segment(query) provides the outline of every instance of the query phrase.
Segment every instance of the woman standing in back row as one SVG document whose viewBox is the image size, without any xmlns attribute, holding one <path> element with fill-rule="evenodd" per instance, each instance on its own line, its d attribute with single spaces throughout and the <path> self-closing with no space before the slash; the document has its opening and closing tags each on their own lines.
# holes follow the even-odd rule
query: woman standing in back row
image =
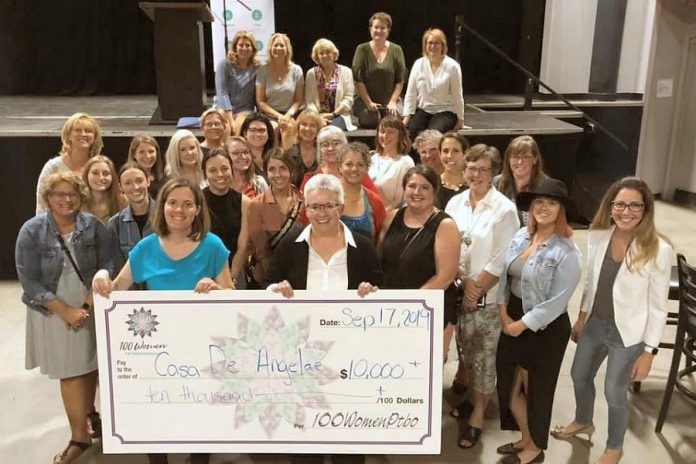
<svg viewBox="0 0 696 464">
<path fill-rule="evenodd" d="M 571 371 L 575 392 L 576 403 L 575 420 L 566 425 L 555 427 L 551 434 L 556 438 L 566 439 L 579 434 L 591 436 L 594 431 L 593 416 L 595 393 L 594 378 L 604 359 L 608 358 L 604 389 L 608 405 L 608 435 L 605 450 L 595 464 L 615 464 L 621 460 L 623 442 L 629 419 L 629 406 L 627 396 L 629 383 L 645 379 L 650 371 L 666 321 L 669 286 L 673 251 L 666 238 L 656 230 L 654 222 L 655 207 L 652 193 L 644 181 L 635 177 L 626 177 L 612 184 L 603 197 L 588 234 L 588 264 L 580 313 L 572 329 L 571 338 L 578 343 Z"/>
</svg>

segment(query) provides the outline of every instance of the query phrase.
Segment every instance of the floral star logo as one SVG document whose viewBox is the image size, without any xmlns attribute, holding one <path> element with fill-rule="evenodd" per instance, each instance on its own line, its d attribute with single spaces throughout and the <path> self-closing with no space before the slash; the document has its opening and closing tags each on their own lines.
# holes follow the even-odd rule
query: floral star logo
<svg viewBox="0 0 696 464">
<path fill-rule="evenodd" d="M 142 307 L 139 309 L 133 309 L 133 313 L 128 315 L 128 319 L 126 323 L 128 326 L 128 331 L 132 331 L 134 336 L 140 336 L 142 340 L 146 335 L 151 337 L 153 332 L 157 331 L 156 327 L 160 323 L 156 321 L 157 315 L 152 314 L 151 310 L 146 310 Z"/>
</svg>

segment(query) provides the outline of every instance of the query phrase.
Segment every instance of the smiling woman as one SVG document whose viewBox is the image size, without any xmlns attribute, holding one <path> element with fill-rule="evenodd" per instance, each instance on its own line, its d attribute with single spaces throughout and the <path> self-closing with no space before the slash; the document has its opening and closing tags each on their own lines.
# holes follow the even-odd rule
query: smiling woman
<svg viewBox="0 0 696 464">
<path fill-rule="evenodd" d="M 85 165 L 82 174 L 83 181 L 88 188 L 88 196 L 83 208 L 90 212 L 106 224 L 110 217 L 118 212 L 124 203 L 123 198 L 117 187 L 115 166 L 111 159 L 102 155 L 98 155 L 89 159 Z"/>
</svg>

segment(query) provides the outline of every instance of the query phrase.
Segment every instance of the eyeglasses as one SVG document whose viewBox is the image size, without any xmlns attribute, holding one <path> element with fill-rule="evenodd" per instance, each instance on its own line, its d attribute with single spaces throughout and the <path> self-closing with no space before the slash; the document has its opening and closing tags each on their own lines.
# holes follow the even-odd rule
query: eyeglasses
<svg viewBox="0 0 696 464">
<path fill-rule="evenodd" d="M 244 156 L 248 156 L 252 153 L 247 149 L 243 150 L 235 151 L 230 151 L 229 154 L 231 156 L 238 157 L 244 155 Z"/>
<path fill-rule="evenodd" d="M 519 162 L 520 161 L 529 161 L 533 159 L 535 155 L 529 154 L 514 154 L 510 156 L 510 160 Z"/>
<path fill-rule="evenodd" d="M 492 168 L 488 168 L 478 167 L 480 168 L 474 167 L 466 167 L 466 172 L 470 174 L 486 174 L 490 172 L 491 172 Z"/>
<path fill-rule="evenodd" d="M 632 212 L 639 212 L 643 210 L 645 206 L 645 204 L 641 202 L 632 202 L 628 203 L 621 201 L 612 201 L 611 205 L 614 211 L 619 211 L 619 212 L 623 211 L 627 208 Z"/>
<path fill-rule="evenodd" d="M 335 210 L 339 205 L 335 203 L 327 203 L 325 204 L 309 204 L 306 206 L 309 211 L 315 212 L 320 211 L 324 211 L 331 212 Z"/>
<path fill-rule="evenodd" d="M 64 200 L 68 199 L 72 200 L 76 200 L 80 198 L 80 194 L 76 192 L 52 192 L 51 195 L 56 198 L 60 200 Z"/>
<path fill-rule="evenodd" d="M 219 121 L 210 121 L 212 122 L 208 122 L 204 123 L 204 127 L 209 128 L 218 128 L 223 126 L 223 123 Z"/>
<path fill-rule="evenodd" d="M 339 146 L 343 143 L 341 140 L 333 140 L 331 141 L 325 141 L 320 143 L 319 146 L 322 148 L 327 148 L 331 147 L 335 148 Z"/>
<path fill-rule="evenodd" d="M 260 134 L 267 133 L 267 128 L 255 128 L 251 127 L 247 129 L 247 132 Z"/>
</svg>

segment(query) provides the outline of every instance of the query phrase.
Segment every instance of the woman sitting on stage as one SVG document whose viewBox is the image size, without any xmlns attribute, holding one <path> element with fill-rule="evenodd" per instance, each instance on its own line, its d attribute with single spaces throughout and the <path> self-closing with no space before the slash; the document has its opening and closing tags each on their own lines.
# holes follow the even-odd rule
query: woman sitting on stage
<svg viewBox="0 0 696 464">
<path fill-rule="evenodd" d="M 258 110 L 270 118 L 273 122 L 274 127 L 277 127 L 282 146 L 286 148 L 290 146 L 287 134 L 294 129 L 294 118 L 299 111 L 304 99 L 304 76 L 300 66 L 292 62 L 293 52 L 289 37 L 285 34 L 275 32 L 268 41 L 268 54 L 267 63 L 259 67 L 256 78 L 256 102 Z"/>
<path fill-rule="evenodd" d="M 236 136 L 232 136 L 227 142 L 225 148 L 230 159 L 232 168 L 230 186 L 236 191 L 252 199 L 266 191 L 268 187 L 268 185 L 264 177 L 255 173 L 252 148 L 248 141 L 242 137 Z"/>
<path fill-rule="evenodd" d="M 317 137 L 320 129 L 324 127 L 324 121 L 316 111 L 310 110 L 305 110 L 300 113 L 297 119 L 295 142 L 288 150 L 296 166 L 296 174 L 293 180 L 293 184 L 299 188 L 306 173 L 315 171 L 318 166 L 318 156 Z"/>
<path fill-rule="evenodd" d="M 255 282 L 259 285 L 264 285 L 266 274 L 275 250 L 281 239 L 295 227 L 300 214 L 302 203 L 302 198 L 298 190 L 292 183 L 295 166 L 289 154 L 276 147 L 270 151 L 265 161 L 265 170 L 270 182 L 270 188 L 251 202 L 249 209 L 249 234 L 253 252 L 253 261 L 252 272 Z"/>
<path fill-rule="evenodd" d="M 305 101 L 307 109 L 317 111 L 327 124 L 333 125 L 345 130 L 352 130 L 356 129 L 351 120 L 351 113 L 354 97 L 354 85 L 352 72 L 350 68 L 336 63 L 340 52 L 332 41 L 323 38 L 316 41 L 312 49 L 311 57 L 316 66 L 308 71 L 306 76 Z"/>
<path fill-rule="evenodd" d="M 399 117 L 395 115 L 388 115 L 380 121 L 375 140 L 375 154 L 372 155 L 370 168 L 367 174 L 376 186 L 388 213 L 392 210 L 400 208 L 402 204 L 403 186 L 402 182 L 405 172 L 415 164 L 409 154 L 411 143 L 404 125 Z"/>
<path fill-rule="evenodd" d="M 54 458 L 53 463 L 72 463 L 91 443 L 91 439 L 101 436 L 101 421 L 94 407 L 97 379 L 97 357 L 91 288 L 92 277 L 99 268 L 106 268 L 105 275 L 112 271 L 111 262 L 112 242 L 104 225 L 92 215 L 79 210 L 86 200 L 86 188 L 78 176 L 70 172 L 58 172 L 45 177 L 40 192 L 40 198 L 46 211 L 27 221 L 22 227 L 17 238 L 15 258 L 17 273 L 23 291 L 22 300 L 27 306 L 26 369 L 40 367 L 41 373 L 52 379 L 60 379 L 60 391 L 71 431 L 71 436 L 67 447 Z"/>
<path fill-rule="evenodd" d="M 566 439 L 579 434 L 591 436 L 594 431 L 593 416 L 595 395 L 594 378 L 602 362 L 608 358 L 604 389 L 608 405 L 608 436 L 605 449 L 596 464 L 614 464 L 619 462 L 623 453 L 622 448 L 630 411 L 627 396 L 629 383 L 644 380 L 650 372 L 667 318 L 667 306 L 673 251 L 667 239 L 657 231 L 654 223 L 655 207 L 652 193 L 645 182 L 635 177 L 626 177 L 612 184 L 605 194 L 590 227 L 588 238 L 588 265 L 580 311 L 570 337 L 578 343 L 571 371 L 575 392 L 576 405 L 574 421 L 564 426 L 555 427 L 551 434 L 556 438 Z"/>
<path fill-rule="evenodd" d="M 521 192 L 517 197 L 518 210 L 530 211 L 528 225 L 516 233 L 505 254 L 505 265 L 500 277 L 497 301 L 503 333 L 497 346 L 497 384 L 502 430 L 521 430 L 521 440 L 498 447 L 497 451 L 508 456 L 502 463 L 530 463 L 543 462 L 547 444 L 555 390 L 562 362 L 570 334 L 570 323 L 567 311 L 567 305 L 580 279 L 582 268 L 582 254 L 571 237 L 572 231 L 567 222 L 568 211 L 575 208 L 562 181 L 549 178 L 541 181 L 534 192 Z"/>
<path fill-rule="evenodd" d="M 363 186 L 362 181 L 365 178 L 370 165 L 370 159 L 369 148 L 361 142 L 352 142 L 341 147 L 338 151 L 338 158 L 341 184 L 344 190 L 344 209 L 340 219 L 353 233 L 361 234 L 369 238 L 376 244 L 380 236 L 383 222 L 386 216 L 386 210 L 379 195 Z"/>
<path fill-rule="evenodd" d="M 184 129 L 178 129 L 171 138 L 165 156 L 166 160 L 165 173 L 168 179 L 180 177 L 184 177 L 189 179 L 201 188 L 205 187 L 206 183 L 201 168 L 202 153 L 199 142 L 191 131 Z"/>
<path fill-rule="evenodd" d="M 199 293 L 206 293 L 213 290 L 234 288 L 228 264 L 229 252 L 219 237 L 209 232 L 210 221 L 204 196 L 197 183 L 183 176 L 166 181 L 157 200 L 152 226 L 155 233 L 144 238 L 130 251 L 128 260 L 116 278 L 112 282 L 107 271 L 101 270 L 93 278 L 93 288 L 96 293 L 108 297 L 112 290 L 128 290 L 133 283 L 144 284 L 148 290 L 192 290 Z M 201 464 L 209 462 L 209 454 L 192 455 L 192 464 Z M 167 462 L 167 456 L 150 454 L 150 464 Z"/>
<path fill-rule="evenodd" d="M 436 129 L 443 133 L 453 129 L 457 130 L 463 127 L 464 109 L 461 69 L 457 61 L 447 56 L 447 41 L 443 30 L 433 28 L 425 31 L 422 37 L 422 57 L 416 60 L 410 71 L 408 84 L 404 102 L 404 112 L 403 121 L 409 130 L 409 135 L 413 140 L 423 129 Z"/>
<path fill-rule="evenodd" d="M 539 182 L 548 177 L 543 170 L 543 159 L 536 141 L 530 136 L 524 135 L 515 138 L 510 142 L 505 152 L 502 173 L 493 180 L 497 189 L 507 197 L 514 201 L 518 193 L 528 191 L 534 191 Z M 521 225 L 526 224 L 527 213 L 520 210 L 519 214 Z"/>
<path fill-rule="evenodd" d="M 98 155 L 89 159 L 85 165 L 82 174 L 83 183 L 88 187 L 88 197 L 82 209 L 91 213 L 99 219 L 106 225 L 110 217 L 117 213 L 124 204 L 123 198 L 117 186 L 117 176 L 114 164 L 109 157 Z"/>
<path fill-rule="evenodd" d="M 441 208 L 445 208 L 452 197 L 460 193 L 467 188 L 467 185 L 464 172 L 465 165 L 464 158 L 466 152 L 469 148 L 469 144 L 466 138 L 456 132 L 452 131 L 445 134 L 441 140 L 440 145 L 440 161 L 444 168 L 443 172 L 440 175 L 441 187 L 438 193 L 438 204 Z M 498 160 L 499 158 L 499 152 L 494 146 L 488 146 Z"/>
<path fill-rule="evenodd" d="M 164 179 L 163 166 L 161 155 L 160 147 L 155 138 L 147 134 L 136 134 L 132 139 L 129 147 L 127 163 L 135 163 L 141 167 L 147 175 L 149 184 L 148 190 L 150 197 L 155 198 Z"/>
<path fill-rule="evenodd" d="M 234 281 L 240 275 L 247 256 L 248 236 L 247 222 L 249 205 L 251 201 L 247 196 L 230 188 L 232 169 L 230 159 L 226 151 L 220 147 L 212 150 L 203 158 L 202 166 L 208 185 L 203 191 L 207 203 L 211 221 L 211 231 L 222 239 L 223 243 L 230 251 L 230 273 Z M 238 288 L 242 287 L 234 285 Z"/>
<path fill-rule="evenodd" d="M 404 198 L 405 206 L 392 212 L 385 222 L 386 232 L 382 238 L 382 265 L 384 272 L 384 289 L 445 289 L 444 326 L 445 330 L 444 343 L 444 354 L 448 352 L 455 325 L 457 321 L 456 290 L 451 284 L 457 276 L 460 250 L 459 232 L 456 225 L 449 215 L 438 209 L 435 204 L 439 184 L 437 174 L 427 166 L 417 165 L 407 171 L 403 178 Z"/>
<path fill-rule="evenodd" d="M 218 64 L 215 75 L 216 99 L 216 105 L 225 112 L 232 134 L 238 134 L 247 115 L 255 110 L 255 88 L 256 74 L 258 65 L 256 39 L 251 32 L 242 30 L 235 33 L 225 59 Z"/>
<path fill-rule="evenodd" d="M 276 146 L 276 137 L 271 122 L 266 116 L 261 113 L 256 112 L 248 115 L 241 127 L 241 136 L 246 139 L 251 150 L 254 174 L 263 175 L 263 161 L 265 153 Z"/>
<path fill-rule="evenodd" d="M 369 22 L 370 41 L 357 46 L 353 57 L 352 68 L 356 89 L 360 98 L 356 99 L 354 111 L 359 120 L 359 126 L 363 128 L 377 128 L 380 117 L 380 109 L 384 110 L 387 114 L 398 115 L 400 111 L 400 97 L 406 77 L 406 69 L 404 55 L 400 46 L 387 40 L 392 27 L 392 20 L 390 14 L 379 12 L 372 15 Z"/>
<path fill-rule="evenodd" d="M 39 176 L 36 189 L 36 213 L 44 211 L 40 195 L 40 191 L 44 180 L 50 175 L 57 172 L 69 171 L 81 176 L 84 167 L 88 159 L 101 153 L 103 146 L 100 126 L 94 118 L 85 113 L 74 113 L 64 124 L 61 131 L 61 139 L 62 145 L 59 155 L 48 160 L 43 167 Z"/>
<path fill-rule="evenodd" d="M 152 233 L 151 218 L 155 205 L 153 200 L 148 193 L 148 177 L 145 171 L 137 164 L 128 162 L 121 167 L 118 177 L 120 190 L 124 195 L 128 203 L 121 211 L 109 219 L 107 227 L 116 243 L 113 253 L 114 268 L 118 273 L 128 259 L 128 254 L 132 247 L 145 236 Z"/>
<path fill-rule="evenodd" d="M 231 131 L 231 127 L 224 111 L 218 108 L 210 108 L 203 112 L 199 121 L 204 137 L 204 141 L 200 143 L 202 157 L 213 149 L 222 147 L 229 136 Z"/>
<path fill-rule="evenodd" d="M 426 129 L 417 136 L 414 141 L 414 147 L 419 156 L 419 160 L 415 160 L 417 164 L 422 164 L 427 166 L 434 170 L 439 175 L 443 172 L 444 168 L 440 159 L 440 145 L 443 135 L 441 132 L 431 129 Z"/>
</svg>

